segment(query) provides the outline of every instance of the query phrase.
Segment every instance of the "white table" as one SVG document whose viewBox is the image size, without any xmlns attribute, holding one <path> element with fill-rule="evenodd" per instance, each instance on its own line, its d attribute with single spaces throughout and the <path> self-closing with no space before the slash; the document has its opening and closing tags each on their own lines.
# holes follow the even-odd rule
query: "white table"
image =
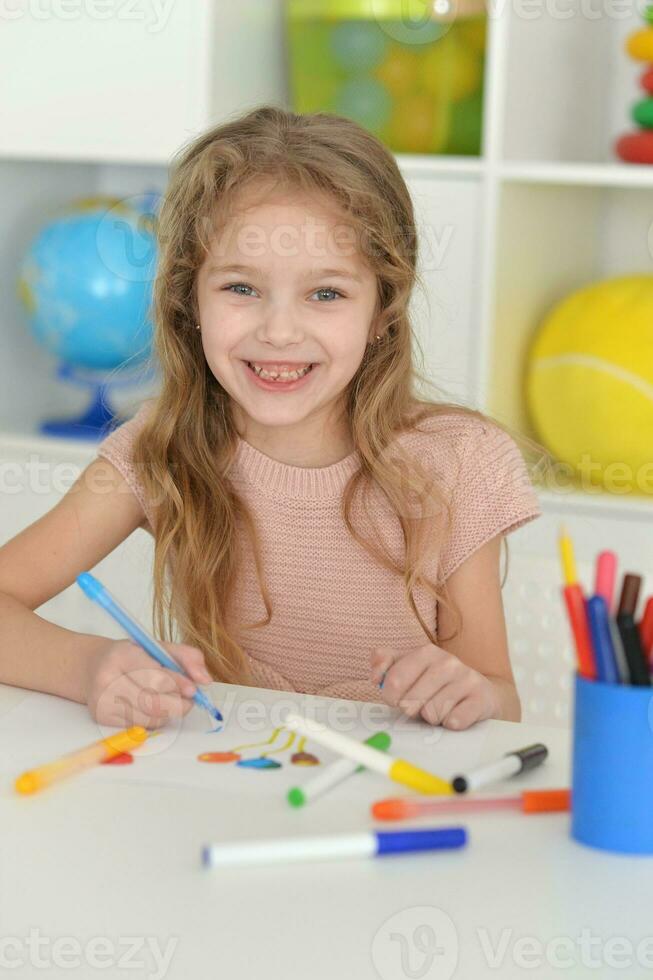
<svg viewBox="0 0 653 980">
<path fill-rule="evenodd" d="M 403 827 L 371 821 L 369 803 L 402 791 L 376 772 L 360 772 L 310 806 L 294 811 L 285 800 L 286 789 L 309 778 L 317 769 L 288 765 L 268 773 L 193 762 L 186 770 L 205 781 L 196 787 L 155 781 L 166 766 L 163 742 L 158 757 L 137 759 L 133 766 L 95 768 L 25 799 L 13 792 L 13 779 L 26 740 L 38 738 L 39 764 L 101 736 L 84 706 L 37 695 L 56 708 L 60 722 L 26 734 L 19 709 L 28 692 L 0 686 L 0 966 L 19 961 L 14 977 L 125 977 L 371 980 L 510 978 L 648 976 L 653 962 L 653 942 L 637 946 L 653 933 L 653 860 L 613 855 L 581 846 L 569 838 L 569 814 L 527 815 L 505 812 L 439 819 L 441 824 L 467 826 L 470 844 L 463 850 L 419 855 L 208 871 L 199 865 L 200 846 L 210 841 Z M 495 792 L 510 794 L 524 788 L 569 786 L 570 740 L 567 731 L 491 721 L 458 734 L 403 720 L 397 712 L 376 706 L 372 726 L 393 732 L 392 752 L 447 777 L 534 741 L 544 741 L 551 755 L 539 769 L 496 786 Z M 282 705 L 327 710 L 368 723 L 372 705 L 310 698 L 257 689 L 212 685 L 215 703 L 231 705 L 225 733 L 207 737 L 207 749 L 231 747 L 230 722 L 254 703 L 269 721 Z M 434 819 L 421 819 L 412 825 L 434 825 Z M 319 755 L 325 764 L 332 758 L 324 749 Z"/>
</svg>

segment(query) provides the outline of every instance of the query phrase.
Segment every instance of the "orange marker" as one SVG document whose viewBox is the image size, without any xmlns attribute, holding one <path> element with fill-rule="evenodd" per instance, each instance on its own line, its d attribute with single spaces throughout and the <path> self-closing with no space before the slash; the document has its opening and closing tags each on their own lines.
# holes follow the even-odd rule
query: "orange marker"
<svg viewBox="0 0 653 980">
<path fill-rule="evenodd" d="M 79 750 L 68 754 L 53 762 L 23 773 L 15 780 L 15 790 L 22 794 L 31 794 L 47 786 L 53 782 L 127 752 L 141 744 L 147 739 L 149 733 L 144 727 L 134 726 L 94 743 Z"/>
<path fill-rule="evenodd" d="M 386 798 L 371 804 L 371 813 L 374 818 L 380 820 L 400 820 L 425 815 L 434 815 L 464 812 L 478 812 L 496 810 L 518 810 L 525 813 L 561 812 L 569 810 L 571 790 L 567 789 L 551 789 L 525 791 L 516 796 L 492 797 L 458 797 L 452 800 L 432 801 L 425 801 L 409 797 Z"/>
</svg>

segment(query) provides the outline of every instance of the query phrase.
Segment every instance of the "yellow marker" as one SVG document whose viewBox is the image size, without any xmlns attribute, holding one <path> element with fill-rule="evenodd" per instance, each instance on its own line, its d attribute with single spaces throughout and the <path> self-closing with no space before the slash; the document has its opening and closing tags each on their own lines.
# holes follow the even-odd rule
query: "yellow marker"
<svg viewBox="0 0 653 980">
<path fill-rule="evenodd" d="M 449 794 L 453 792 L 453 786 L 441 778 L 417 767 L 402 759 L 397 759 L 386 772 L 391 779 L 405 786 L 410 787 L 424 794 Z"/>
<path fill-rule="evenodd" d="M 149 734 L 145 728 L 134 726 L 64 756 L 58 760 L 35 769 L 24 772 L 15 780 L 15 788 L 18 793 L 31 794 L 60 779 L 100 763 L 137 747 L 145 741 Z"/>
<path fill-rule="evenodd" d="M 562 525 L 560 530 L 559 545 L 565 585 L 572 585 L 577 583 L 577 575 L 573 545 L 564 525 Z"/>
<path fill-rule="evenodd" d="M 283 721 L 284 727 L 296 731 L 369 769 L 377 771 L 387 775 L 396 782 L 414 789 L 423 794 L 451 795 L 454 791 L 451 783 L 404 760 L 395 758 L 380 750 L 332 730 L 312 719 L 306 718 L 294 713 L 288 713 Z"/>
</svg>

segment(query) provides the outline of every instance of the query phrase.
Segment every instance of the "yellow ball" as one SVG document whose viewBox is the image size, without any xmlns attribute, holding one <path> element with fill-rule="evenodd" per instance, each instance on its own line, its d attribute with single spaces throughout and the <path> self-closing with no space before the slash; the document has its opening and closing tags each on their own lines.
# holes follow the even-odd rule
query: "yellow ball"
<svg viewBox="0 0 653 980">
<path fill-rule="evenodd" d="M 538 438 L 558 459 L 571 466 L 584 487 L 602 487 L 614 493 L 653 493 L 653 276 L 641 275 L 604 280 L 575 292 L 558 304 L 542 323 L 528 354 L 525 383 L 527 407 Z M 560 473 L 559 485 L 568 485 Z"/>
<path fill-rule="evenodd" d="M 653 60 L 653 28 L 647 28 L 636 31 L 627 38 L 626 47 L 627 53 L 635 60 L 648 62 Z"/>
</svg>

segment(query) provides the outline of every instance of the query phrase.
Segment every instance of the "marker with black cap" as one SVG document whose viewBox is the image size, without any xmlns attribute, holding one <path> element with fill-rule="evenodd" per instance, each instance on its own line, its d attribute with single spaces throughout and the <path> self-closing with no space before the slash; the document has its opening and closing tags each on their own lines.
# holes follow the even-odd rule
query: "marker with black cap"
<svg viewBox="0 0 653 980">
<path fill-rule="evenodd" d="M 520 750 L 508 753 L 498 761 L 479 768 L 466 775 L 458 775 L 451 781 L 455 792 L 462 793 L 477 789 L 488 784 L 534 768 L 543 762 L 549 753 L 547 747 L 541 743 L 535 743 Z"/>
<path fill-rule="evenodd" d="M 649 664 L 642 645 L 638 627 L 635 618 L 635 614 L 642 580 L 641 576 L 630 573 L 624 576 L 621 594 L 616 619 L 617 626 L 623 645 L 628 666 L 630 684 L 638 686 L 651 686 Z"/>
</svg>

